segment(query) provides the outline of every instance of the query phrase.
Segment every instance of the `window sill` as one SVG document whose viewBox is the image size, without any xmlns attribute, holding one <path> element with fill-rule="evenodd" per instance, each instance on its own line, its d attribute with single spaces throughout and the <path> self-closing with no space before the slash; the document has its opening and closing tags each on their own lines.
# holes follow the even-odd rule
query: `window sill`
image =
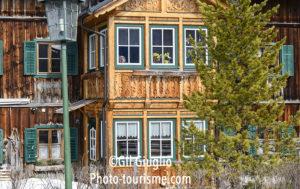
<svg viewBox="0 0 300 189">
<path fill-rule="evenodd" d="M 133 75 L 136 76 L 164 76 L 169 77 L 167 76 L 180 77 L 185 76 L 198 75 L 198 73 L 194 70 L 189 71 L 185 70 L 184 71 L 174 70 L 135 70 L 137 71 L 133 71 Z"/>
<path fill-rule="evenodd" d="M 47 165 L 45 166 L 34 166 L 34 171 L 38 172 L 42 172 L 57 171 L 63 171 L 64 169 L 64 165 L 50 165 L 52 166 Z"/>
</svg>

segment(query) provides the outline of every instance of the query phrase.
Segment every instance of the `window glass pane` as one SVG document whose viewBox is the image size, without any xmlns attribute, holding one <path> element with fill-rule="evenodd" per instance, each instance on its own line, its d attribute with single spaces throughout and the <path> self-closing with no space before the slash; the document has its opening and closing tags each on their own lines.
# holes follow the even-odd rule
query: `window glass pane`
<svg viewBox="0 0 300 189">
<path fill-rule="evenodd" d="M 171 46 L 173 45 L 173 30 L 164 30 L 164 35 L 163 35 L 164 37 L 163 42 L 164 40 L 164 45 Z"/>
<path fill-rule="evenodd" d="M 196 33 L 197 39 L 196 37 L 197 41 L 197 42 L 201 42 L 202 41 L 202 37 L 200 32 L 198 31 L 196 31 Z"/>
<path fill-rule="evenodd" d="M 184 149 L 183 151 L 185 152 L 183 152 L 185 156 L 190 156 L 192 154 L 193 148 L 193 143 L 192 138 L 185 138 L 184 145 Z"/>
<path fill-rule="evenodd" d="M 119 37 L 118 35 L 119 39 L 118 38 L 119 41 L 119 45 L 128 45 L 128 29 L 119 29 Z"/>
<path fill-rule="evenodd" d="M 186 30 L 186 44 L 187 46 L 191 46 L 190 39 L 192 39 L 190 38 L 195 39 L 195 30 Z"/>
<path fill-rule="evenodd" d="M 204 126 L 204 122 L 200 121 L 195 121 L 193 122 L 196 127 L 197 128 L 202 131 L 204 131 L 205 127 Z"/>
<path fill-rule="evenodd" d="M 192 58 L 191 53 L 193 52 L 194 48 L 192 47 L 187 47 L 186 50 L 186 63 L 192 63 Z"/>
<path fill-rule="evenodd" d="M 126 123 L 118 123 L 117 126 L 117 139 L 126 139 L 126 134 L 127 136 L 126 129 Z"/>
<path fill-rule="evenodd" d="M 166 140 L 168 141 L 163 140 L 162 143 L 162 156 L 171 156 L 171 140 Z"/>
<path fill-rule="evenodd" d="M 134 157 L 138 156 L 138 141 L 136 140 L 134 141 L 128 141 L 128 156 L 132 156 Z"/>
<path fill-rule="evenodd" d="M 61 46 L 59 45 L 51 45 L 51 57 L 54 58 L 60 58 L 61 48 Z"/>
<path fill-rule="evenodd" d="M 140 62 L 139 59 L 139 55 L 140 57 L 139 52 L 139 47 L 130 47 L 130 63 L 139 63 Z"/>
<path fill-rule="evenodd" d="M 127 156 L 127 148 L 126 150 L 127 142 L 125 141 L 118 141 L 117 144 L 117 153 L 118 157 L 123 156 Z"/>
<path fill-rule="evenodd" d="M 156 29 L 152 30 L 152 35 L 153 35 L 152 37 L 153 41 L 153 45 L 156 45 L 161 46 L 162 44 L 162 30 L 159 30 Z"/>
<path fill-rule="evenodd" d="M 59 141 L 59 134 L 57 130 L 52 130 L 52 145 L 54 143 L 58 143 Z"/>
<path fill-rule="evenodd" d="M 59 130 L 52 130 L 52 146 L 51 144 L 52 159 L 57 159 L 61 158 L 61 131 Z"/>
<path fill-rule="evenodd" d="M 90 55 L 90 68 L 94 68 L 95 66 L 95 52 L 91 52 Z"/>
<path fill-rule="evenodd" d="M 48 72 L 48 60 L 46 59 L 39 59 L 39 72 Z"/>
<path fill-rule="evenodd" d="M 48 58 L 48 44 L 39 44 L 39 58 Z"/>
<path fill-rule="evenodd" d="M 151 143 L 151 156 L 160 156 L 161 155 L 160 152 L 161 152 L 160 147 L 160 141 L 158 140 L 152 140 Z"/>
<path fill-rule="evenodd" d="M 151 131 L 150 135 L 152 139 L 155 139 L 160 138 L 160 124 L 158 123 L 151 123 Z"/>
<path fill-rule="evenodd" d="M 128 47 L 119 47 L 119 63 L 128 63 Z"/>
<path fill-rule="evenodd" d="M 160 47 L 154 47 L 153 50 L 153 63 L 162 63 L 162 48 Z"/>
<path fill-rule="evenodd" d="M 161 126 L 161 134 L 162 138 L 171 138 L 171 123 L 167 122 L 163 122 Z"/>
<path fill-rule="evenodd" d="M 139 30 L 137 29 L 130 29 L 130 45 L 139 45 L 139 40 L 140 42 L 139 35 Z"/>
<path fill-rule="evenodd" d="M 60 72 L 60 59 L 52 59 L 51 71 L 54 72 Z"/>
<path fill-rule="evenodd" d="M 165 48 L 164 49 L 164 56 L 163 58 L 164 64 L 172 64 L 173 62 L 173 48 L 167 47 Z"/>
<path fill-rule="evenodd" d="M 39 157 L 37 158 L 42 159 L 48 159 L 49 157 L 49 155 L 48 144 L 39 144 L 38 147 L 39 155 L 38 153 Z"/>
<path fill-rule="evenodd" d="M 39 143 L 48 143 L 48 131 L 42 130 L 40 130 L 39 133 Z"/>
<path fill-rule="evenodd" d="M 90 52 L 95 51 L 95 36 L 93 35 L 94 36 L 90 36 L 90 42 L 89 40 L 90 44 L 90 48 L 89 46 L 90 49 Z"/>
<path fill-rule="evenodd" d="M 137 123 L 128 123 L 128 135 L 127 133 L 128 139 L 137 139 L 138 137 L 138 128 Z"/>
</svg>

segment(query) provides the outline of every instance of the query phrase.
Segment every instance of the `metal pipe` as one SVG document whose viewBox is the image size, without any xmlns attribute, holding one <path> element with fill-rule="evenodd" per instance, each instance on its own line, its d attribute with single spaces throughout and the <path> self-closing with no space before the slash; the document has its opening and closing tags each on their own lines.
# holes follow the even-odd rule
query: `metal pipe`
<svg viewBox="0 0 300 189">
<path fill-rule="evenodd" d="M 68 189 L 72 189 L 72 174 L 71 169 L 72 171 L 71 158 L 70 137 L 69 116 L 69 107 L 68 92 L 68 88 L 67 67 L 67 48 L 66 41 L 62 41 L 61 44 L 61 48 L 62 62 L 61 66 L 62 70 L 62 82 L 63 102 L 63 116 L 64 136 L 64 156 L 65 176 L 65 188 Z"/>
</svg>

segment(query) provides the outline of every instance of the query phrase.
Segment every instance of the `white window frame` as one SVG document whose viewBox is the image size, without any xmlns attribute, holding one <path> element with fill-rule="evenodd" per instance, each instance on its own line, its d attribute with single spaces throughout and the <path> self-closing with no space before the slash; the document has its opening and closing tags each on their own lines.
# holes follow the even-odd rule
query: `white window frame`
<svg viewBox="0 0 300 189">
<path fill-rule="evenodd" d="M 150 47 L 151 65 L 154 66 L 174 66 L 177 60 L 176 59 L 175 53 L 176 41 L 176 37 L 175 39 L 176 32 L 175 28 L 165 27 L 166 28 L 160 27 L 152 27 L 151 30 L 151 34 L 150 32 L 151 38 Z M 162 63 L 154 63 L 153 58 L 153 48 L 156 48 L 154 47 L 162 48 L 162 54 L 164 54 L 163 48 L 164 49 L 165 47 L 170 48 L 174 49 L 173 50 L 172 52 L 173 56 L 172 58 L 173 62 L 172 64 L 168 63 L 169 64 L 164 64 L 163 61 L 163 57 L 162 59 Z M 171 46 L 165 46 L 163 43 L 164 38 L 163 31 L 166 30 L 172 30 L 173 34 L 173 45 Z M 153 30 L 161 30 L 162 32 L 162 45 L 153 45 Z"/>
<path fill-rule="evenodd" d="M 96 151 L 97 153 L 96 148 L 97 150 L 96 145 L 96 130 L 95 128 L 91 128 L 89 132 L 89 138 L 90 142 L 89 140 L 90 147 L 89 145 L 90 149 L 89 151 L 90 159 L 91 160 L 96 161 Z"/>
<path fill-rule="evenodd" d="M 149 153 L 150 159 L 165 159 L 169 158 L 169 159 L 173 158 L 174 154 L 174 150 L 173 141 L 174 138 L 173 133 L 173 129 L 174 125 L 173 121 L 166 120 L 162 120 L 160 121 L 149 121 Z M 157 156 L 152 156 L 151 153 L 151 141 L 154 140 L 159 140 L 160 142 L 160 148 L 163 148 L 162 147 L 162 141 L 166 141 L 171 140 L 171 155 L 169 156 L 161 156 L 163 155 Z M 153 139 L 151 138 L 152 124 L 155 123 L 159 123 L 160 125 L 160 135 L 161 137 L 161 127 L 162 123 L 171 123 L 171 134 L 170 139 L 164 139 L 160 137 L 161 138 L 159 139 Z M 161 153 L 162 153 L 162 149 L 161 149 Z"/>
<path fill-rule="evenodd" d="M 100 38 L 99 43 L 99 56 L 100 54 L 99 59 L 100 67 L 104 67 L 104 66 L 107 62 L 107 54 L 108 50 L 107 39 L 107 28 L 100 30 L 100 34 L 105 35 L 103 36 L 98 37 Z"/>
<path fill-rule="evenodd" d="M 182 126 L 186 128 L 190 127 L 192 122 L 194 123 L 201 122 L 203 127 L 201 128 L 200 128 L 195 125 L 196 127 L 197 128 L 205 134 L 207 130 L 206 127 L 207 127 L 206 123 L 207 124 L 205 120 L 186 120 L 182 122 Z M 192 140 L 193 143 L 195 139 L 194 136 L 189 137 L 191 138 L 186 138 L 188 137 L 181 139 L 184 140 Z M 183 146 L 183 157 L 186 158 L 190 158 L 190 156 L 186 155 L 184 155 L 184 144 Z M 206 152 L 206 147 L 204 144 L 204 152 Z M 205 157 L 202 155 L 198 156 L 201 157 Z"/>
<path fill-rule="evenodd" d="M 89 34 L 89 42 L 88 40 L 89 44 L 89 69 L 91 70 L 96 68 L 96 36 L 95 34 L 91 34 L 90 36 Z M 93 50 L 92 43 L 92 39 L 94 42 L 94 48 Z M 94 58 L 94 62 L 92 62 L 92 55 Z"/>
<path fill-rule="evenodd" d="M 138 144 L 137 148 L 138 148 L 137 156 L 135 157 L 131 157 L 132 160 L 133 159 L 139 159 L 141 158 L 140 153 L 140 122 L 138 121 L 116 121 L 114 125 L 115 129 L 115 134 L 114 132 L 115 138 L 114 144 L 115 148 L 115 158 L 118 159 L 127 159 L 131 158 L 127 156 L 118 156 L 118 152 L 117 145 L 118 141 L 126 141 L 127 143 L 126 148 L 126 152 L 128 156 L 128 141 L 130 141 L 137 140 L 137 144 Z M 130 123 L 137 124 L 137 139 L 126 139 L 118 140 L 117 138 L 118 128 L 118 124 L 121 124 L 119 123 L 124 124 L 125 122 L 126 126 L 126 136 L 128 133 L 128 126 Z M 128 137 L 127 135 L 126 137 Z"/>
<path fill-rule="evenodd" d="M 133 26 L 117 26 L 117 34 L 116 39 L 117 37 L 116 44 L 117 50 L 116 48 L 117 54 L 117 61 L 116 59 L 117 65 L 121 66 L 128 65 L 137 66 L 142 65 L 142 33 L 142 29 L 141 27 Z M 130 47 L 139 47 L 139 63 L 133 63 L 129 62 L 130 58 Z M 139 45 L 130 45 L 130 29 L 137 29 L 139 32 Z M 119 45 L 119 30 L 122 29 L 127 29 L 128 31 L 128 44 L 126 45 Z M 128 49 L 128 62 L 126 63 L 120 63 L 119 60 L 119 47 L 127 47 Z"/>
<path fill-rule="evenodd" d="M 101 142 L 100 146 L 101 144 L 100 149 L 100 157 L 103 158 L 104 158 L 104 139 L 103 141 L 104 137 L 104 133 L 103 133 L 105 128 L 104 127 L 103 121 L 101 121 L 100 124 L 100 134 L 101 132 L 100 140 L 100 144 Z"/>
<path fill-rule="evenodd" d="M 184 53 L 185 51 L 184 56 L 184 65 L 187 66 L 195 66 L 195 64 L 193 62 L 189 63 L 187 61 L 187 57 L 188 53 L 187 48 L 192 48 L 196 46 L 190 46 L 186 45 L 188 39 L 186 38 L 186 34 L 187 30 L 191 30 L 195 32 L 196 38 L 197 40 L 197 35 L 200 35 L 199 31 L 201 30 L 198 28 L 188 27 L 187 27 L 185 28 L 184 29 Z M 208 65 L 208 45 L 206 44 L 205 46 L 206 50 L 205 54 L 206 58 L 205 64 Z M 202 31 L 204 31 L 206 35 L 207 38 L 208 32 L 207 28 L 201 28 Z"/>
</svg>

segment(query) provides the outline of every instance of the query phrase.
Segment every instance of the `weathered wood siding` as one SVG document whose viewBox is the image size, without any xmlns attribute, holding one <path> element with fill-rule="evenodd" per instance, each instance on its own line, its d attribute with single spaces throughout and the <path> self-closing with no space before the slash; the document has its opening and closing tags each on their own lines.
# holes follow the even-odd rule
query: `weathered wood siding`
<svg viewBox="0 0 300 189">
<path fill-rule="evenodd" d="M 0 78 L 0 98 L 30 98 L 32 102 L 41 103 L 61 103 L 60 79 L 49 79 L 35 78 L 32 76 L 24 76 L 23 51 L 23 47 L 24 41 L 29 41 L 38 38 L 44 38 L 48 36 L 47 27 L 47 21 L 45 18 L 45 13 L 43 5 L 38 4 L 36 0 L 0 0 L 0 40 L 3 40 L 4 44 L 4 74 Z M 32 127 L 36 124 L 54 122 L 62 123 L 62 116 L 54 114 L 54 110 L 58 107 L 42 107 L 34 109 L 26 108 L 0 108 L 0 128 L 5 129 L 5 136 L 9 136 L 11 128 L 18 128 L 23 137 L 23 128 Z M 76 76 L 74 77 L 69 77 L 69 94 L 72 102 L 80 98 L 80 78 Z M 76 86 L 72 84 L 76 82 Z M 70 123 L 73 123 L 72 118 Z"/>
</svg>

